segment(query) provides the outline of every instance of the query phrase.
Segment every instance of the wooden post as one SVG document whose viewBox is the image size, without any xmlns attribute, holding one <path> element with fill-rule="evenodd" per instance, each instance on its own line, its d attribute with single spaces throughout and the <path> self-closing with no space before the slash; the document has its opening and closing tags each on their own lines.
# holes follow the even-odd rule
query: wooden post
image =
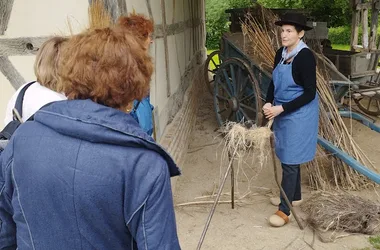
<svg viewBox="0 0 380 250">
<path fill-rule="evenodd" d="M 378 24 L 379 10 L 378 6 L 379 8 L 380 1 L 378 0 L 372 0 L 372 4 L 371 23 L 370 34 L 369 45 L 369 49 L 372 50 L 376 50 L 376 46 L 377 30 Z"/>
<path fill-rule="evenodd" d="M 351 0 L 351 5 L 353 13 L 352 14 L 352 26 L 351 41 L 350 48 L 351 46 L 351 51 L 355 51 L 355 47 L 358 43 L 358 39 L 360 20 L 360 12 L 356 7 L 358 3 L 359 5 L 360 0 Z"/>
<path fill-rule="evenodd" d="M 163 35 L 164 42 L 165 58 L 166 77 L 167 83 L 167 97 L 170 97 L 171 93 L 170 78 L 170 73 L 169 66 L 170 68 L 169 59 L 168 39 L 167 30 L 166 11 L 166 9 L 165 0 L 161 0 L 162 21 Z"/>
<path fill-rule="evenodd" d="M 364 50 L 368 49 L 368 16 L 368 10 L 367 8 L 362 10 L 362 33 L 363 31 L 362 38 L 362 44 Z"/>
<path fill-rule="evenodd" d="M 13 5 L 14 0 L 1 0 L 0 3 L 0 35 L 4 35 L 5 32 L 8 26 L 8 24 L 10 17 Z"/>
<path fill-rule="evenodd" d="M 25 83 L 25 80 L 13 65 L 9 59 L 7 58 L 9 57 L 0 57 L 0 73 L 1 71 L 6 78 L 7 78 L 14 88 L 14 89 L 18 89 L 21 85 Z"/>
</svg>

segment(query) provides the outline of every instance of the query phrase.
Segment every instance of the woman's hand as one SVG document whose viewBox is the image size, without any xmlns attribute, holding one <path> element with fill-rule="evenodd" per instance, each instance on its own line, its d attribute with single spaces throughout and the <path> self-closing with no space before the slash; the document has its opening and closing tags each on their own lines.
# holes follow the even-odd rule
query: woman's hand
<svg viewBox="0 0 380 250">
<path fill-rule="evenodd" d="M 270 103 L 266 103 L 262 108 L 263 112 L 264 111 L 267 109 L 272 107 L 272 104 Z"/>
<path fill-rule="evenodd" d="M 281 114 L 284 110 L 282 106 L 282 105 L 275 106 L 271 106 L 271 108 L 269 105 L 265 104 L 263 108 L 264 114 L 267 119 L 272 119 Z"/>
</svg>

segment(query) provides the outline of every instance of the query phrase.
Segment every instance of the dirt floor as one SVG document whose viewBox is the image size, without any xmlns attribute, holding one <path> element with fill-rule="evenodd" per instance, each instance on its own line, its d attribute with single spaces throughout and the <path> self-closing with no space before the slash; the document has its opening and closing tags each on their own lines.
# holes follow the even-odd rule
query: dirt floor
<svg viewBox="0 0 380 250">
<path fill-rule="evenodd" d="M 366 235 L 356 235 L 340 238 L 331 243 L 323 243 L 310 227 L 301 231 L 294 219 L 287 225 L 281 228 L 273 228 L 268 225 L 268 218 L 276 211 L 276 207 L 269 203 L 269 198 L 278 191 L 275 184 L 272 164 L 267 163 L 259 174 L 249 185 L 241 170 L 237 179 L 239 184 L 237 198 L 243 195 L 249 186 L 251 193 L 238 201 L 235 209 L 231 209 L 231 204 L 218 204 L 205 238 L 202 249 L 315 249 L 372 249 Z M 182 249 L 187 250 L 192 250 L 196 248 L 211 208 L 212 204 L 182 205 L 189 202 L 214 201 L 210 195 L 216 192 L 221 174 L 221 156 L 222 152 L 221 139 L 215 131 L 217 126 L 211 96 L 205 91 L 200 109 L 198 110 L 197 121 L 185 161 L 182 167 L 183 174 L 177 181 L 174 195 L 175 201 L 178 230 Z M 375 165 L 380 168 L 380 135 L 357 122 L 352 122 L 352 129 L 354 137 Z M 363 196 L 380 201 L 373 189 L 359 193 Z M 230 179 L 227 180 L 222 200 L 230 200 Z M 303 182 L 303 197 L 307 199 L 311 192 L 307 187 L 307 183 Z M 245 168 L 246 174 L 251 177 L 255 174 L 252 169 Z M 348 126 L 351 127 L 351 122 L 347 121 Z M 257 166 L 257 161 L 251 164 Z M 227 168 L 224 163 L 223 169 Z"/>
</svg>

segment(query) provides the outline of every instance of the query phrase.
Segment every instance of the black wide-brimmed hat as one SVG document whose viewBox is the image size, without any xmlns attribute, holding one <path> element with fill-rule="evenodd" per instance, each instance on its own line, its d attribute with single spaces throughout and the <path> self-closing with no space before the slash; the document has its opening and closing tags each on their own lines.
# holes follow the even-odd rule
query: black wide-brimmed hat
<svg viewBox="0 0 380 250">
<path fill-rule="evenodd" d="M 299 13 L 295 13 L 287 12 L 289 13 L 285 13 L 282 17 L 281 15 L 281 20 L 275 22 L 275 25 L 280 26 L 285 25 L 283 24 L 288 24 L 300 27 L 301 28 L 306 31 L 310 30 L 313 28 L 308 26 L 307 25 L 307 20 L 305 16 Z"/>
</svg>

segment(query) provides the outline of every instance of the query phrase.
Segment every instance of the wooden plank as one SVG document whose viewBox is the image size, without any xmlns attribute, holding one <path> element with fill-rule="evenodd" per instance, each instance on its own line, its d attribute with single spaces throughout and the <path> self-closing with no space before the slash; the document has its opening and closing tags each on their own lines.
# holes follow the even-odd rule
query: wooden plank
<svg viewBox="0 0 380 250">
<path fill-rule="evenodd" d="M 167 97 L 170 97 L 171 93 L 170 78 L 170 72 L 169 68 L 170 66 L 169 57 L 168 38 L 167 32 L 166 11 L 166 5 L 165 0 L 161 0 L 161 4 L 162 22 L 163 38 L 164 42 L 165 58 L 166 77 L 167 83 L 167 89 L 166 87 L 167 93 Z"/>
<path fill-rule="evenodd" d="M 154 21 L 153 16 L 151 5 L 150 0 L 146 0 L 146 5 L 148 10 L 149 16 L 150 19 Z"/>
<path fill-rule="evenodd" d="M 28 37 L 10 38 L 6 38 L 0 39 L 0 56 L 9 56 L 30 55 L 34 55 L 38 49 L 42 44 L 44 42 L 50 38 L 50 36 L 46 36 L 42 37 Z M 190 20 L 184 21 L 166 26 L 166 35 L 168 36 L 178 34 L 184 32 L 188 28 L 194 28 L 202 25 L 203 21 L 201 18 L 196 20 Z M 164 34 L 163 25 L 155 25 L 155 38 L 163 38 Z"/>
<path fill-rule="evenodd" d="M 356 6 L 359 2 L 361 0 L 351 0 L 351 5 L 353 10 L 352 17 L 352 26 L 351 41 L 350 48 L 351 46 L 351 51 L 355 51 L 355 47 L 358 43 L 359 28 L 360 22 L 360 13 L 357 9 L 356 11 Z"/>
<path fill-rule="evenodd" d="M 1 0 L 0 3 L 0 35 L 4 35 L 5 31 L 7 30 L 8 24 L 10 17 L 14 1 L 15 0 Z"/>
<path fill-rule="evenodd" d="M 379 1 L 377 0 L 372 0 L 372 6 L 371 21 L 370 34 L 369 45 L 369 49 L 372 50 L 376 50 L 376 43 L 377 33 L 378 21 L 379 11 L 376 7 Z"/>
<path fill-rule="evenodd" d="M 6 57 L 0 57 L 0 72 L 7 78 L 14 88 L 14 89 L 18 89 L 21 85 L 25 83 L 25 80 L 13 65 L 10 60 Z"/>
<path fill-rule="evenodd" d="M 0 39 L 0 56 L 5 56 L 26 55 L 31 55 L 36 54 L 36 52 L 41 45 L 47 40 L 51 38 L 50 36 L 47 36 L 43 37 L 22 37 L 18 38 Z"/>
<path fill-rule="evenodd" d="M 368 44 L 369 46 L 368 39 L 369 35 L 368 34 L 368 9 L 363 9 L 362 12 L 362 41 L 363 49 L 368 49 Z"/>
<path fill-rule="evenodd" d="M 372 5 L 371 2 L 368 2 L 364 3 L 360 3 L 356 4 L 356 8 L 354 9 L 359 10 L 366 10 L 370 9 Z"/>
<path fill-rule="evenodd" d="M 360 94 L 363 96 L 372 97 L 376 95 L 376 92 L 374 91 L 369 91 L 365 92 L 361 92 Z"/>
<path fill-rule="evenodd" d="M 359 93 L 371 91 L 380 91 L 380 87 L 373 87 L 375 88 L 371 88 L 363 89 L 355 90 L 355 93 Z"/>
</svg>

